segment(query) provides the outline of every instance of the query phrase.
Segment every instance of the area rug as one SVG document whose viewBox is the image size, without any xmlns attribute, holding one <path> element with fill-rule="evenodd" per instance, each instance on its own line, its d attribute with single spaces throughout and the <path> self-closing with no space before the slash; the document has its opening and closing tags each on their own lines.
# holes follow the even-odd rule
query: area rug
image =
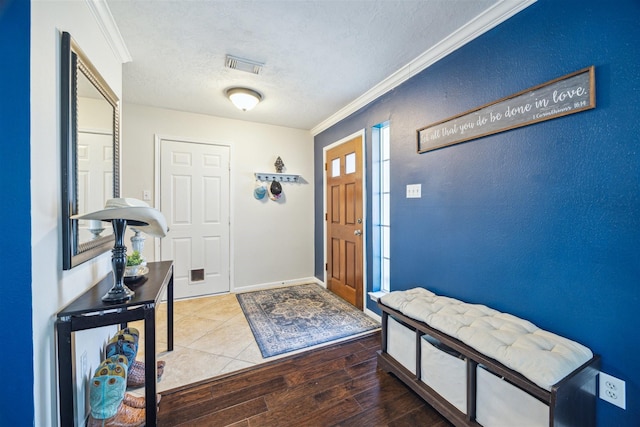
<svg viewBox="0 0 640 427">
<path fill-rule="evenodd" d="M 316 284 L 306 284 L 274 289 L 237 294 L 237 298 L 264 358 L 281 354 L 355 335 L 379 328 L 379 323 L 340 298 Z"/>
</svg>

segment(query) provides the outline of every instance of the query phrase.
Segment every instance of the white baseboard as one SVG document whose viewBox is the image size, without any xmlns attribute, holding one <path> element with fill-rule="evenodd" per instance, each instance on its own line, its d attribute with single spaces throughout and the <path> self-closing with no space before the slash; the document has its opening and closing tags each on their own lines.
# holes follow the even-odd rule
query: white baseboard
<svg viewBox="0 0 640 427">
<path fill-rule="evenodd" d="M 372 311 L 367 308 L 365 308 L 364 313 L 366 314 L 373 319 L 380 323 L 381 323 L 381 316 L 376 313 Z"/>
<path fill-rule="evenodd" d="M 311 283 L 315 283 L 321 286 L 326 288 L 325 284 L 321 281 L 314 277 L 309 277 L 305 278 L 302 278 L 282 281 L 266 283 L 244 286 L 239 287 L 235 286 L 231 292 L 234 293 L 241 293 L 253 291 L 257 290 L 270 289 L 287 286 L 306 284 Z"/>
</svg>

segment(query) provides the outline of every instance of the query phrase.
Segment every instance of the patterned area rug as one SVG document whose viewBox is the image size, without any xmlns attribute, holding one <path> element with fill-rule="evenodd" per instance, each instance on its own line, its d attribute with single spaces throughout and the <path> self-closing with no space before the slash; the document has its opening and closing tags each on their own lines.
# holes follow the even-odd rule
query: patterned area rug
<svg viewBox="0 0 640 427">
<path fill-rule="evenodd" d="M 334 294 L 315 284 L 307 284 L 240 294 L 236 295 L 264 358 L 273 356 L 355 335 L 379 328 L 379 324 L 368 316 Z"/>
</svg>

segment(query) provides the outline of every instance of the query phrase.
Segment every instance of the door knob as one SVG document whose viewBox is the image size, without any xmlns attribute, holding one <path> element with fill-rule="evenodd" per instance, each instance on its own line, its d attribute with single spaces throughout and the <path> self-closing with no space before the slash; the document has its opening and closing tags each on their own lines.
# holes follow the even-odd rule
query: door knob
<svg viewBox="0 0 640 427">
<path fill-rule="evenodd" d="M 358 236 L 362 235 L 362 231 L 360 230 L 355 230 L 354 233 L 354 235 Z"/>
</svg>

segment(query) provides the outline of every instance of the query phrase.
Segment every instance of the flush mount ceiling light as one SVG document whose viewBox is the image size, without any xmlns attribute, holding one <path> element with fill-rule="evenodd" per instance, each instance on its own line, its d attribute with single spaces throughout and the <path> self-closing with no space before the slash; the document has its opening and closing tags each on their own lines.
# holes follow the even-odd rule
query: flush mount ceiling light
<svg viewBox="0 0 640 427">
<path fill-rule="evenodd" d="M 262 95 L 256 91 L 251 89 L 239 87 L 234 87 L 226 90 L 225 93 L 231 102 L 239 109 L 243 111 L 248 111 L 255 107 L 262 99 Z"/>
</svg>

